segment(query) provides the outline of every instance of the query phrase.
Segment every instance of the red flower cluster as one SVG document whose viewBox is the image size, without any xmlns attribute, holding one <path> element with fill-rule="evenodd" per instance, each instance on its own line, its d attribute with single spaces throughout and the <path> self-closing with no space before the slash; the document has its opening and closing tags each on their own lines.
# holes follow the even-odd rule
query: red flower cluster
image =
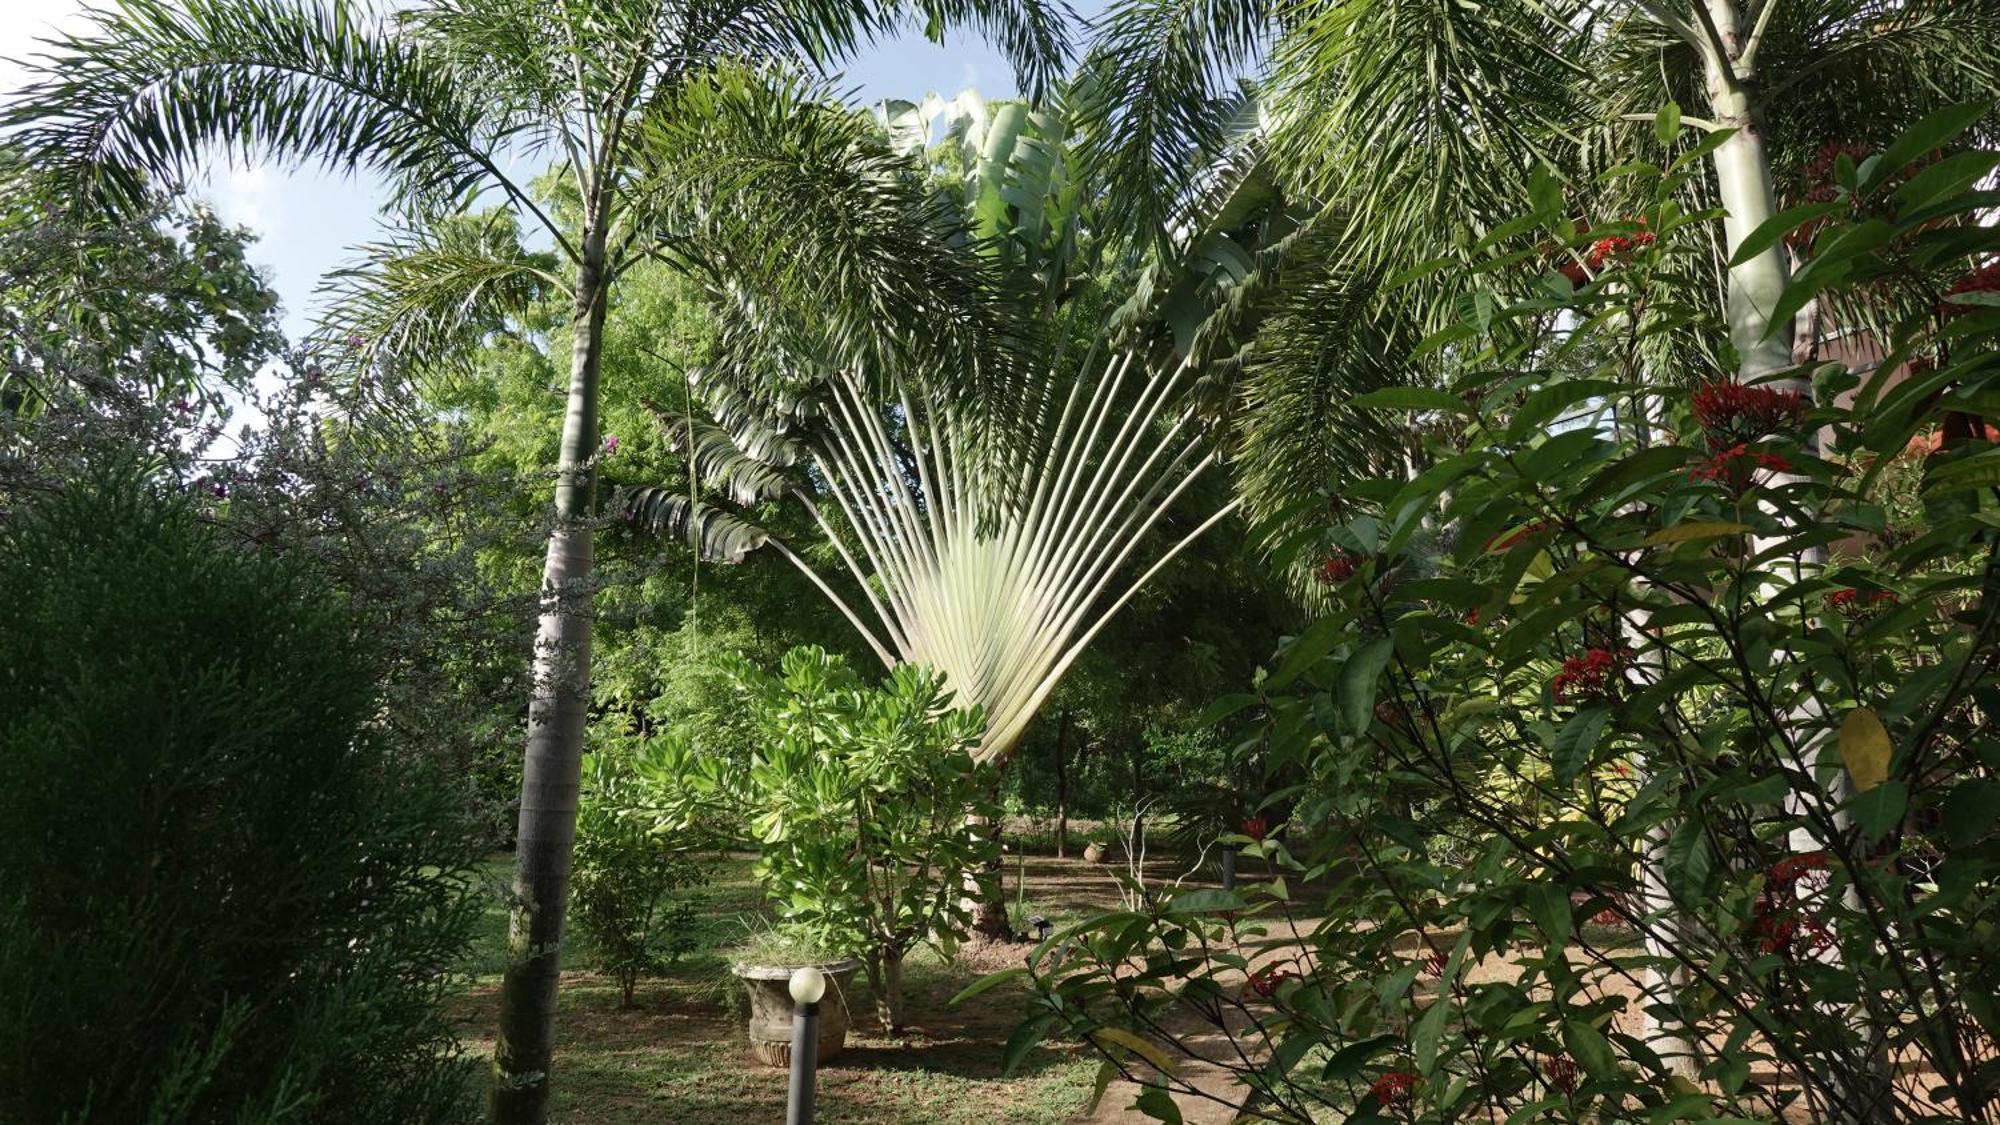
<svg viewBox="0 0 2000 1125">
<path fill-rule="evenodd" d="M 1343 552 L 1324 558 L 1317 571 L 1318 581 L 1329 586 L 1342 583 L 1353 577 L 1359 570 L 1363 561 L 1360 557 L 1347 552 Z"/>
<path fill-rule="evenodd" d="M 1828 870 L 1830 865 L 1828 853 L 1823 850 L 1788 855 L 1774 864 L 1767 872 L 1767 886 L 1790 888 L 1811 872 Z"/>
<path fill-rule="evenodd" d="M 1410 1100 L 1420 1079 L 1417 1074 L 1406 1072 L 1390 1072 L 1382 1075 L 1370 1087 L 1370 1093 L 1380 1105 L 1404 1104 Z"/>
<path fill-rule="evenodd" d="M 1561 669 L 1549 684 L 1557 703 L 1568 703 L 1580 699 L 1604 697 L 1612 693 L 1620 671 L 1633 654 L 1630 649 L 1616 650 L 1592 647 L 1583 656 L 1566 658 Z"/>
<path fill-rule="evenodd" d="M 1806 203 L 1830 202 L 1837 197 L 1838 189 L 1835 173 L 1839 157 L 1845 155 L 1857 166 L 1874 153 L 1870 146 L 1850 141 L 1830 141 L 1822 144 L 1814 157 L 1802 167 L 1802 178 L 1807 188 L 1803 198 Z"/>
<path fill-rule="evenodd" d="M 1797 887 L 1810 873 L 1828 870 L 1830 863 L 1829 854 L 1821 850 L 1789 855 L 1773 864 L 1766 873 L 1765 887 L 1754 903 L 1752 929 L 1760 951 L 1768 954 L 1805 948 L 1815 953 L 1830 948 L 1834 942 L 1830 930 L 1819 920 L 1801 915 L 1798 904 Z"/>
<path fill-rule="evenodd" d="M 1862 591 L 1851 587 L 1831 592 L 1825 599 L 1827 608 L 1845 615 L 1855 615 L 1865 612 L 1868 608 L 1894 602 L 1896 598 L 1895 593 L 1886 590 Z"/>
<path fill-rule="evenodd" d="M 1266 837 L 1269 827 L 1266 818 L 1261 816 L 1257 816 L 1246 819 L 1241 826 L 1243 834 L 1258 842 L 1262 842 Z"/>
<path fill-rule="evenodd" d="M 1711 481 L 1741 486 L 1749 483 L 1751 474 L 1760 470 L 1775 472 L 1789 472 L 1794 466 L 1781 455 L 1751 448 L 1746 444 L 1739 444 L 1718 453 L 1689 471 L 1689 479 L 1696 482 Z"/>
<path fill-rule="evenodd" d="M 1771 912 L 1757 915 L 1752 931 L 1759 936 L 1758 947 L 1761 952 L 1772 953 L 1803 948 L 1815 952 L 1821 952 L 1831 948 L 1833 941 L 1831 933 L 1824 924 L 1815 919 Z"/>
<path fill-rule="evenodd" d="M 1250 974 L 1247 983 L 1248 989 L 1260 998 L 1269 999 L 1274 996 L 1278 988 L 1285 980 L 1292 979 L 1296 974 L 1288 970 L 1268 966 Z"/>
<path fill-rule="evenodd" d="M 1718 451 L 1797 430 L 1808 407 L 1803 392 L 1780 390 L 1767 385 L 1749 385 L 1726 380 L 1713 380 L 1694 391 L 1691 403 L 1696 422 L 1703 428 L 1710 451 Z"/>
<path fill-rule="evenodd" d="M 1444 951 L 1434 951 L 1424 960 L 1424 970 L 1430 977 L 1442 979 L 1449 964 L 1449 956 Z"/>
<path fill-rule="evenodd" d="M 1641 229 L 1630 235 L 1613 235 L 1599 240 L 1592 245 L 1586 256 L 1586 263 L 1592 272 L 1600 271 L 1609 265 L 1625 261 L 1655 243 L 1655 235 L 1647 230 Z M 1641 218 L 1637 223 L 1642 229 L 1646 222 Z"/>
<path fill-rule="evenodd" d="M 1543 1076 L 1550 1086 L 1567 1095 L 1573 1094 L 1581 1083 L 1581 1070 L 1577 1063 L 1566 1056 L 1543 1057 L 1540 1063 L 1540 1068 Z"/>
<path fill-rule="evenodd" d="M 1988 306 L 1954 302 L 1953 297 L 1975 293 L 2000 294 L 2000 261 L 1995 261 L 1972 271 L 1957 281 L 1948 291 L 1937 309 L 1938 316 L 1949 317 L 1970 314 Z"/>
</svg>

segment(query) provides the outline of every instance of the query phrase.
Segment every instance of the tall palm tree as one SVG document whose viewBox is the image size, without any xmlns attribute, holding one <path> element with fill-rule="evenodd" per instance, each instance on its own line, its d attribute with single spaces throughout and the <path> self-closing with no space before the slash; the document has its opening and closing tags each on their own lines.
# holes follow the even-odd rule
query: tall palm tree
<svg viewBox="0 0 2000 1125">
<path fill-rule="evenodd" d="M 1310 237 L 1297 239 L 1263 295 L 1271 318 L 1240 378 L 1245 504 L 1259 518 L 1289 511 L 1313 482 L 1342 479 L 1344 469 L 1394 454 L 1398 438 L 1343 405 L 1359 391 L 1432 374 L 1396 342 L 1419 339 L 1453 319 L 1454 271 L 1432 266 L 1468 258 L 1484 235 L 1529 210 L 1538 170 L 1603 223 L 1635 203 L 1619 183 L 1596 180 L 1654 128 L 1655 112 L 1671 103 L 1680 148 L 1726 133 L 1707 155 L 1711 175 L 1690 181 L 1686 210 L 1724 207 L 1728 224 L 1708 266 L 1725 289 L 1732 367 L 1744 378 L 1791 366 L 1791 324 L 1772 314 L 1793 264 L 1780 244 L 1735 263 L 1735 249 L 1779 208 L 1798 171 L 1828 141 L 1884 146 L 1923 114 L 2000 88 L 2000 13 L 1986 0 L 1505 0 L 1478 4 L 1434 4 L 1423 0 L 1121 0 L 1103 16 L 1081 67 L 1098 78 L 1082 119 L 1089 157 L 1112 177 L 1134 229 L 1170 225 L 1192 190 L 1188 155 L 1221 151 L 1232 116 L 1252 94 L 1263 103 L 1271 174 L 1307 216 Z M 1319 516 L 1300 510 L 1291 523 L 1300 532 Z M 1980 131 L 1994 137 L 2000 120 L 1989 114 Z"/>
<path fill-rule="evenodd" d="M 680 261 L 701 263 L 701 245 L 758 222 L 751 206 L 782 182 L 806 192 L 779 202 L 836 197 L 866 209 L 872 173 L 842 160 L 845 137 L 826 114 L 793 115 L 802 102 L 797 84 L 761 85 L 737 71 L 715 81 L 718 63 L 791 60 L 821 66 L 914 16 L 933 29 L 968 21 L 997 39 L 1033 88 L 1062 63 L 1065 33 L 1060 6 L 980 0 L 844 3 L 833 0 L 429 0 L 386 16 L 355 0 L 126 0 L 38 60 L 35 82 L 4 113 L 26 156 L 112 206 L 135 204 L 150 184 L 176 184 L 212 149 L 385 175 L 417 230 L 402 241 L 403 268 L 382 274 L 400 296 L 367 352 L 383 360 L 416 363 L 491 306 L 547 285 L 571 299 L 572 353 L 534 659 L 510 939 L 491 1110 L 496 1122 L 542 1121 L 549 1098 L 553 1023 L 589 686 L 598 385 L 605 313 L 619 278 L 683 225 Z M 498 256 L 424 235 L 422 221 L 465 209 L 481 195 L 494 196 L 553 244 L 557 269 L 536 255 Z M 822 291 L 860 292 L 903 266 L 874 248 L 835 257 L 851 270 L 822 278 Z M 579 222 L 558 222 L 514 163 L 555 169 L 574 193 Z M 828 225 L 793 231 L 772 222 L 764 241 L 789 233 L 838 242 L 849 233 Z M 752 140 L 759 128 L 781 149 L 775 155 Z M 879 293 L 912 293 L 911 285 L 881 284 Z M 839 204 L 817 217 L 843 218 Z"/>
</svg>

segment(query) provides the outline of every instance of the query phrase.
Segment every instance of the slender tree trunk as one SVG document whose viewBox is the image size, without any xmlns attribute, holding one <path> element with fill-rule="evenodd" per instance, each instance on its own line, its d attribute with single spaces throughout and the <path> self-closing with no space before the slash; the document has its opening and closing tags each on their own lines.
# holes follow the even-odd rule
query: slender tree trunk
<svg viewBox="0 0 2000 1125">
<path fill-rule="evenodd" d="M 1717 124 L 1735 131 L 1712 154 L 1719 200 L 1726 211 L 1724 225 L 1726 242 L 1731 252 L 1778 210 L 1758 97 L 1758 79 L 1733 56 L 1742 49 L 1740 15 L 1733 0 L 1706 0 L 1711 19 L 1732 55 L 1709 57 L 1705 67 L 1711 114 Z M 1738 360 L 1740 380 L 1754 379 L 1788 367 L 1792 359 L 1792 322 L 1773 323 L 1772 314 L 1789 280 L 1789 265 L 1782 244 L 1775 244 L 1756 257 L 1729 269 L 1725 315 Z"/>
<path fill-rule="evenodd" d="M 1067 805 L 1068 783 L 1066 755 L 1068 751 L 1067 745 L 1071 727 L 1071 713 L 1066 707 L 1061 715 L 1055 749 L 1056 795 L 1056 809 L 1055 848 L 1057 859 L 1066 858 L 1068 841 L 1068 809 Z"/>
<path fill-rule="evenodd" d="M 903 1027 L 902 976 L 903 954 L 877 950 L 866 957 L 864 964 L 875 1003 L 878 1020 L 885 1033 L 892 1034 Z"/>
<path fill-rule="evenodd" d="M 1762 122 L 1761 85 L 1753 66 L 1742 59 L 1746 32 L 1736 0 L 1696 0 L 1705 4 L 1724 51 L 1707 58 L 1705 66 L 1711 113 L 1718 124 L 1736 130 L 1713 154 L 1719 200 L 1725 209 L 1726 244 L 1731 255 L 1753 231 L 1778 212 Z M 1790 279 L 1790 264 L 1781 242 L 1730 270 L 1726 317 L 1739 362 L 1738 381 L 1750 381 L 1794 366 L 1795 320 L 1773 318 L 1779 298 Z M 1840 1102 L 1833 1119 L 1844 1123 L 1892 1120 L 1887 1061 L 1872 1020 L 1863 1015 L 1858 1053 L 1846 1059 L 1826 1059 L 1829 1080 Z M 1821 788 L 1792 794 L 1786 805 L 1797 816 L 1813 805 L 1830 810 L 1837 831 L 1845 831 L 1849 817 L 1840 807 L 1848 795 L 1835 741 L 1825 733 L 1825 717 L 1810 696 L 1788 716 L 1805 762 Z M 1811 828 L 1794 829 L 1789 842 L 1794 851 L 1814 850 L 1828 846 Z M 1825 566 L 1824 548 L 1807 548 L 1795 559 L 1800 574 Z M 1786 389 L 1810 392 L 1809 381 L 1795 376 L 1784 383 Z M 1801 439 L 1810 451 L 1818 445 L 1811 434 Z M 1762 551 L 1767 544 L 1753 542 L 1753 550 Z"/>
<path fill-rule="evenodd" d="M 553 1027 L 576 822 L 582 748 L 589 704 L 593 548 L 590 524 L 598 440 L 598 389 L 605 313 L 604 232 L 587 232 L 575 287 L 571 376 L 560 448 L 554 511 L 541 588 L 541 612 L 533 659 L 528 739 L 525 752 L 507 966 L 503 981 L 489 1113 L 494 1125 L 538 1125 L 546 1119 L 553 1048 Z"/>
<path fill-rule="evenodd" d="M 999 796 L 997 780 L 991 802 L 996 811 L 996 815 L 983 821 L 996 846 L 994 858 L 980 866 L 977 872 L 967 878 L 976 884 L 972 889 L 975 900 L 973 928 L 975 932 L 990 939 L 1003 941 L 1011 939 L 1012 931 L 1008 914 L 1004 881 L 1004 858 L 997 850 L 1003 839 L 1002 819 L 998 812 Z"/>
<path fill-rule="evenodd" d="M 1143 756 L 1143 743 L 1135 743 L 1130 756 L 1132 797 L 1133 805 L 1132 836 L 1135 848 L 1143 838 L 1144 828 L 1142 760 Z"/>
</svg>

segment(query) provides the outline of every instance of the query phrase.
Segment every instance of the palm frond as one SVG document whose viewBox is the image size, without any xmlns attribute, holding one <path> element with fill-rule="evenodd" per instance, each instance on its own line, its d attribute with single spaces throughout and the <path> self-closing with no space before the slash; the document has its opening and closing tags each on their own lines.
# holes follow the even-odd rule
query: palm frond
<svg viewBox="0 0 2000 1125">
<path fill-rule="evenodd" d="M 1034 355 L 1032 327 L 998 296 L 996 283 L 978 256 L 964 253 L 965 229 L 953 203 L 926 189 L 911 158 L 897 152 L 870 118 L 825 104 L 821 87 L 772 70 L 721 68 L 685 88 L 673 113 L 653 122 L 643 166 L 651 180 L 646 212 L 663 250 L 707 285 L 726 313 L 722 354 L 713 367 L 739 386 L 762 383 L 786 392 L 838 373 L 867 372 L 881 394 L 894 388 L 890 378 L 919 378 L 932 371 L 928 392 L 964 405 L 966 418 L 980 417 L 971 404 L 985 396 L 1013 394 Z"/>
<path fill-rule="evenodd" d="M 1039 100 L 1067 68 L 1070 59 L 1069 26 L 1073 16 L 1067 4 L 1059 0 L 912 0 L 909 7 L 922 19 L 926 35 L 938 41 L 947 27 L 973 27 L 1012 63 L 1020 89 L 1031 99 Z M 897 14 L 901 4 L 886 5 L 887 12 Z"/>
<path fill-rule="evenodd" d="M 1400 269 L 1445 247 L 1463 247 L 1478 234 L 1529 209 L 1528 184 L 1578 118 L 1575 90 L 1588 52 L 1584 23 L 1574 4 L 1505 0 L 1476 4 L 1432 3 L 1427 0 L 1378 0 L 1368 4 L 1315 3 L 1302 10 L 1273 51 L 1271 151 L 1287 185 L 1339 211 L 1351 245 L 1343 253 L 1356 267 Z"/>
<path fill-rule="evenodd" d="M 764 546 L 770 539 L 768 532 L 736 512 L 690 498 L 684 490 L 647 486 L 618 490 L 611 499 L 608 509 L 624 520 L 659 537 L 685 542 L 707 560 L 731 563 L 740 563 L 750 552 Z"/>
<path fill-rule="evenodd" d="M 1263 531 L 1266 547 L 1277 547 L 1324 531 L 1342 510 L 1344 485 L 1369 473 L 1400 475 L 1407 433 L 1381 413 L 1351 406 L 1356 397 L 1382 387 L 1425 382 L 1427 371 L 1405 360 L 1422 336 L 1409 309 L 1400 306 L 1396 291 L 1384 292 L 1379 274 L 1346 274 L 1315 270 L 1282 279 L 1241 379 L 1232 461 L 1248 518 Z"/>
<path fill-rule="evenodd" d="M 721 494 L 737 505 L 750 506 L 783 496 L 799 488 L 799 483 L 781 466 L 760 459 L 740 447 L 735 436 L 713 424 L 695 420 L 676 425 L 672 418 L 661 418 L 661 430 L 670 436 L 674 450 L 687 461 L 691 472 L 702 485 Z M 752 448 L 770 448 L 769 444 L 754 441 L 744 443 Z"/>
<path fill-rule="evenodd" d="M 385 241 L 361 246 L 361 258 L 330 273 L 318 288 L 323 307 L 315 334 L 321 351 L 362 372 L 384 366 L 423 379 L 462 374 L 481 340 L 503 327 L 506 319 L 568 290 L 553 255 L 524 250 L 511 214 L 496 211 L 480 215 L 455 217 L 396 232 Z"/>
<path fill-rule="evenodd" d="M 1067 97 L 1069 111 L 1084 136 L 1083 159 L 1112 190 L 1105 201 L 1107 222 L 1116 230 L 1143 238 L 1161 237 L 1178 217 L 1201 169 L 1223 151 L 1245 99 L 1237 84 L 1242 71 L 1256 64 L 1267 45 L 1276 5 L 1269 0 L 1118 0 L 1093 26 L 1091 43 Z"/>
<path fill-rule="evenodd" d="M 391 34 L 383 19 L 351 0 L 128 0 L 116 11 L 99 11 L 88 29 L 53 41 L 32 63 L 35 79 L 0 116 L 30 160 L 115 204 L 135 205 L 149 186 L 178 186 L 203 154 L 214 151 L 320 165 L 337 173 L 367 168 L 386 177 L 406 202 L 452 199 L 505 180 L 489 158 L 501 134 L 454 74 Z"/>
</svg>

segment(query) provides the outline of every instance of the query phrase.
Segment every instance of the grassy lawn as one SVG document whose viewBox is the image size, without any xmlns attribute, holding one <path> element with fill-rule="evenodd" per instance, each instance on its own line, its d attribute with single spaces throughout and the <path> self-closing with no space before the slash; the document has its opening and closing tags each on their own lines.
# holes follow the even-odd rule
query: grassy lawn
<svg viewBox="0 0 2000 1125">
<path fill-rule="evenodd" d="M 711 885 L 698 890 L 704 925 L 700 951 L 683 959 L 667 977 L 641 981 L 634 1009 L 622 1009 L 615 981 L 582 968 L 565 971 L 556 1063 L 556 1120 L 586 1124 L 637 1122 L 725 1122 L 758 1125 L 783 1119 L 786 1074 L 756 1065 L 747 1052 L 743 993 L 728 972 L 724 950 L 744 936 L 762 901 L 744 857 L 717 864 Z M 905 970 L 908 1029 L 893 1040 L 876 1028 L 865 982 L 858 980 L 848 1050 L 819 1074 L 819 1121 L 945 1124 L 1057 1123 L 1081 1114 L 1088 1100 L 1098 1061 L 1082 1045 L 1058 1043 L 1037 1048 L 1009 1078 L 999 1075 L 1003 1045 L 1027 1009 L 1026 989 L 1011 983 L 952 1009 L 948 998 L 985 972 L 1017 963 L 1026 945 L 968 949 L 952 964 L 925 950 L 913 955 Z M 470 1052 L 490 1055 L 505 941 L 505 912 L 498 890 L 512 863 L 503 857 L 491 865 L 495 888 L 464 990 L 451 1008 Z M 1109 882 L 1096 872 L 1056 868 L 1057 860 L 1030 863 L 1030 906 L 1062 921 L 1099 905 Z M 588 967 L 590 952 L 573 941 L 566 961 Z"/>
</svg>

